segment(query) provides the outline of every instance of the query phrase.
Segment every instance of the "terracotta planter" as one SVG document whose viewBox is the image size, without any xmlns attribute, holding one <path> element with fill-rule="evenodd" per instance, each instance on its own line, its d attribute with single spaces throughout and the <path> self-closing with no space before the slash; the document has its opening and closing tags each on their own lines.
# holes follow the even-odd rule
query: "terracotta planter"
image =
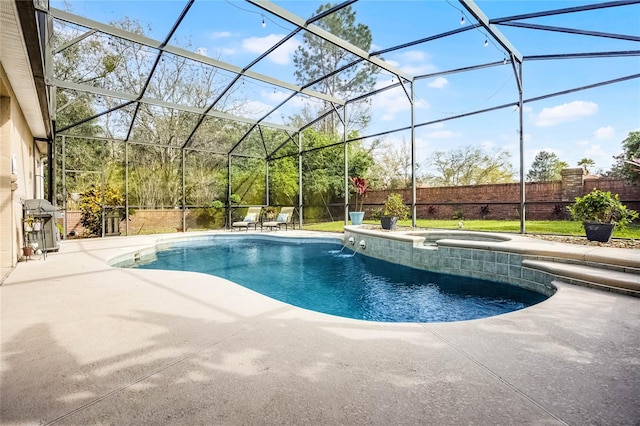
<svg viewBox="0 0 640 426">
<path fill-rule="evenodd" d="M 25 247 L 23 247 L 23 255 L 27 257 L 29 257 L 33 255 L 33 248 L 29 246 Z"/>
</svg>

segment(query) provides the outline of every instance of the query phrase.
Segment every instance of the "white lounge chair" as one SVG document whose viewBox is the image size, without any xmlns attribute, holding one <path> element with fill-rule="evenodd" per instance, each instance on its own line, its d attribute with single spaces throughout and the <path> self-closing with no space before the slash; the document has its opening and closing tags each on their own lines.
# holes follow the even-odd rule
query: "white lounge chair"
<svg viewBox="0 0 640 426">
<path fill-rule="evenodd" d="M 275 221 L 263 222 L 261 226 L 263 230 L 266 228 L 274 229 L 275 228 L 280 229 L 283 224 L 286 230 L 288 230 L 288 224 L 294 224 L 293 217 L 294 207 L 282 207 Z"/>
<path fill-rule="evenodd" d="M 249 207 L 247 213 L 242 221 L 232 222 L 232 230 L 236 229 L 245 228 L 246 232 L 250 228 L 248 227 L 253 226 L 255 231 L 259 223 L 260 215 L 262 207 Z"/>
</svg>

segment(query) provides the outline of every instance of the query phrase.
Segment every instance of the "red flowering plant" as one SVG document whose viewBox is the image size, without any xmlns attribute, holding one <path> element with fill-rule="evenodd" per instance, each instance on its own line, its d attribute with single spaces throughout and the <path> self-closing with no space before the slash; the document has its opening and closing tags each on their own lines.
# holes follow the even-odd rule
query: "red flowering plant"
<svg viewBox="0 0 640 426">
<path fill-rule="evenodd" d="M 357 176 L 353 177 L 349 177 L 352 183 L 356 190 L 356 199 L 355 206 L 358 211 L 362 211 L 363 203 L 363 199 L 368 187 L 367 181 L 364 178 Z M 358 196 L 362 197 L 361 198 L 360 203 L 360 209 L 358 209 Z"/>
</svg>

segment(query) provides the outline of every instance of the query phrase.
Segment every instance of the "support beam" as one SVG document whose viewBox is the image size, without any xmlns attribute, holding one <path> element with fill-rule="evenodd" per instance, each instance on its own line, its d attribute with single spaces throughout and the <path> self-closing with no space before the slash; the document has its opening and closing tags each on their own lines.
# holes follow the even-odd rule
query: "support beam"
<svg viewBox="0 0 640 426">
<path fill-rule="evenodd" d="M 72 39 L 65 43 L 61 46 L 53 51 L 53 55 L 61 52 L 77 43 L 94 34 L 98 31 L 94 29 L 90 29 L 90 30 Z"/>
<path fill-rule="evenodd" d="M 343 126 L 343 141 L 344 163 L 344 188 L 345 192 L 344 199 L 344 225 L 348 225 L 349 209 L 349 173 L 348 150 L 347 136 L 346 115 L 346 105 L 343 109 L 344 119 L 341 118 Z"/>
<path fill-rule="evenodd" d="M 485 29 L 506 51 L 507 53 L 517 61 L 521 63 L 523 60 L 523 56 L 502 33 L 495 25 L 491 24 L 489 19 L 480 8 L 473 0 L 459 0 L 460 2 L 465 8 Z"/>
<path fill-rule="evenodd" d="M 186 16 L 187 13 L 193 4 L 195 0 L 188 0 L 188 1 L 164 40 L 159 47 L 161 47 L 157 54 L 155 60 L 148 73 L 147 78 L 142 88 L 136 98 L 136 102 L 133 114 L 125 140 L 128 140 L 133 132 L 140 106 L 139 100 L 143 98 L 151 82 L 162 57 L 164 47 L 168 44 L 171 39 Z"/>
<path fill-rule="evenodd" d="M 208 111 L 202 108 L 195 107 L 177 104 L 147 97 L 143 97 L 138 101 L 141 103 L 163 107 L 196 114 L 201 114 L 212 117 L 249 124 L 257 124 L 259 120 L 250 119 L 212 110 Z M 55 79 L 54 84 L 59 88 L 74 90 L 117 99 L 121 99 L 127 102 L 109 111 L 121 108 L 131 104 L 136 101 L 137 96 L 123 92 L 110 90 L 82 84 Z M 264 122 L 259 123 L 264 126 L 276 129 L 295 132 L 297 129 L 293 127 L 274 123 Z M 84 122 L 68 126 L 66 128 L 57 130 L 60 132 L 68 129 Z M 89 121 L 94 118 L 98 118 L 101 114 L 99 114 L 88 119 Z"/>
<path fill-rule="evenodd" d="M 412 219 L 412 226 L 414 229 L 417 225 L 417 211 L 416 207 L 417 197 L 417 193 L 416 189 L 417 183 L 417 158 L 415 138 L 415 104 L 414 100 L 415 92 L 414 87 L 416 83 L 412 83 L 410 88 L 411 124 L 411 132 L 410 136 L 411 142 L 411 157 L 412 179 L 412 205 L 411 209 Z"/>
<path fill-rule="evenodd" d="M 124 167 L 125 165 L 125 235 L 128 236 L 129 234 L 129 204 L 130 206 L 129 199 L 129 144 L 126 142 L 124 142 L 125 148 L 125 162 Z"/>
<path fill-rule="evenodd" d="M 612 33 L 582 30 L 564 27 L 548 26 L 544 25 L 514 22 L 506 22 L 501 25 L 544 31 L 546 31 L 573 34 L 606 38 L 638 42 L 640 41 L 640 37 L 636 36 Z"/>
<path fill-rule="evenodd" d="M 356 56 L 361 58 L 383 69 L 408 81 L 412 81 L 414 77 L 391 65 L 387 62 L 347 42 L 314 24 L 310 24 L 304 19 L 275 4 L 265 0 L 246 0 L 255 6 L 307 31 L 312 34 L 333 44 Z"/>
<path fill-rule="evenodd" d="M 110 35 L 145 46 L 199 62 L 203 64 L 208 65 L 237 74 L 241 74 L 264 83 L 303 93 L 309 96 L 343 105 L 344 101 L 322 93 L 307 89 L 304 89 L 300 86 L 252 71 L 245 71 L 240 67 L 233 65 L 178 47 L 170 45 L 162 46 L 162 42 L 131 32 L 119 29 L 115 27 L 57 9 L 51 7 L 50 14 L 57 19 L 86 27 L 86 28 L 95 29 L 102 33 Z"/>
<path fill-rule="evenodd" d="M 265 158 L 265 188 L 266 206 L 270 206 L 270 196 L 269 191 L 270 193 L 269 178 L 269 160 Z"/>
<path fill-rule="evenodd" d="M 520 171 L 520 233 L 525 235 L 526 229 L 526 191 L 524 167 L 524 148 L 523 110 L 524 112 L 523 103 L 523 92 L 522 88 L 523 70 L 522 72 L 523 64 L 518 62 L 517 67 L 517 81 L 519 82 L 518 86 L 519 104 L 518 112 L 519 120 L 519 149 Z M 514 73 L 516 70 L 516 66 L 514 63 Z"/>
<path fill-rule="evenodd" d="M 228 229 L 232 229 L 232 223 L 231 219 L 232 217 L 231 206 L 231 197 L 232 193 L 231 186 L 231 155 L 227 153 L 227 199 L 226 203 L 227 209 L 227 223 Z"/>
<path fill-rule="evenodd" d="M 619 0 L 617 1 L 612 1 L 608 2 L 582 5 L 573 7 L 550 10 L 548 10 L 526 14 L 516 15 L 490 20 L 490 23 L 497 24 L 509 21 L 528 19 L 551 16 L 555 15 L 588 11 L 614 7 L 626 6 L 640 3 L 640 0 Z"/>
<path fill-rule="evenodd" d="M 303 172 L 302 149 L 302 133 L 298 133 L 298 172 L 299 188 L 298 192 L 299 222 L 299 229 L 302 230 L 303 224 L 303 178 L 302 180 Z"/>
<path fill-rule="evenodd" d="M 181 219 L 181 223 L 182 231 L 185 232 L 187 231 L 186 216 L 186 181 L 185 183 L 186 177 L 186 160 L 185 156 L 186 154 L 185 150 L 180 150 L 181 156 L 181 208 L 182 212 Z"/>
</svg>

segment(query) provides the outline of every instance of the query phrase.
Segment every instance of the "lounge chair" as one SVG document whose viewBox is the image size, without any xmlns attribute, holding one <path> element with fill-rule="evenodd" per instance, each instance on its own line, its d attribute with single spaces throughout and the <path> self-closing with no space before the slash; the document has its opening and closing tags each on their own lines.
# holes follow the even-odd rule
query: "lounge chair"
<svg viewBox="0 0 640 426">
<path fill-rule="evenodd" d="M 267 228 L 273 229 L 276 228 L 280 229 L 283 224 L 286 230 L 288 230 L 288 224 L 294 224 L 293 217 L 294 207 L 282 207 L 275 221 L 262 222 L 262 229 Z"/>
<path fill-rule="evenodd" d="M 259 222 L 260 215 L 262 207 L 249 207 L 246 215 L 242 221 L 232 222 L 232 230 L 239 228 L 245 228 L 246 231 L 248 231 L 249 227 L 252 226 L 256 229 Z"/>
</svg>

